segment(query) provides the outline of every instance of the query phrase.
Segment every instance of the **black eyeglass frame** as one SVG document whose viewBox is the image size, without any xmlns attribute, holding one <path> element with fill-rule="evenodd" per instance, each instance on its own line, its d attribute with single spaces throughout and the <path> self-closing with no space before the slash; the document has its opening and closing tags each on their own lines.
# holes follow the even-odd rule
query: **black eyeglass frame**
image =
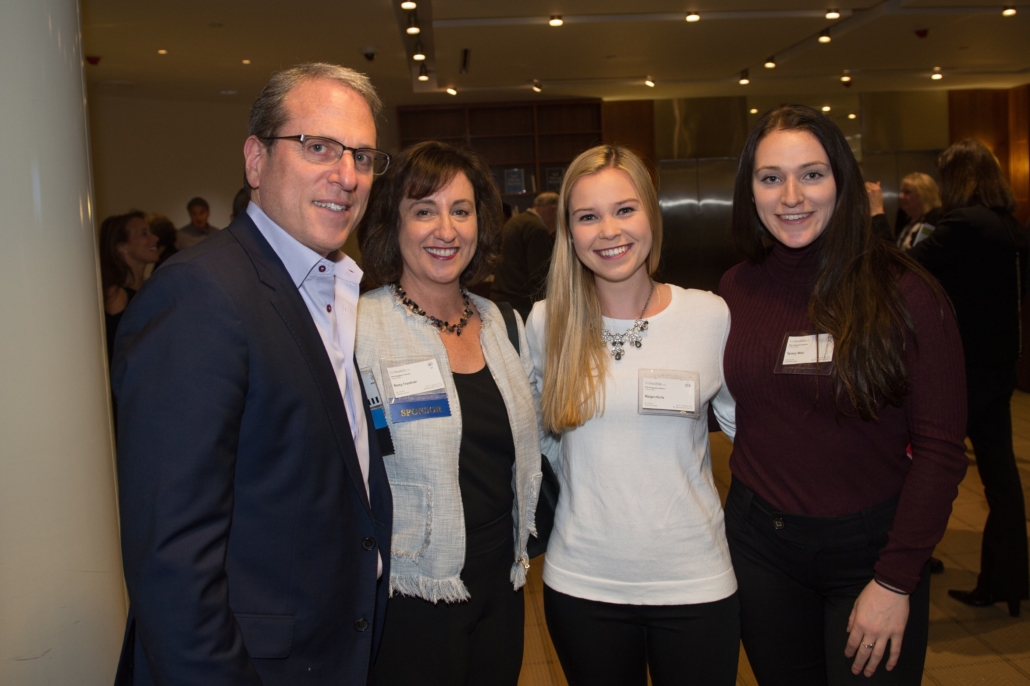
<svg viewBox="0 0 1030 686">
<path fill-rule="evenodd" d="M 347 146 L 340 142 L 328 137 L 305 134 L 299 134 L 288 136 L 260 136 L 261 140 L 267 141 L 284 140 L 292 140 L 298 142 L 303 146 L 306 141 L 314 139 L 327 141 L 339 146 L 341 150 L 340 154 L 334 162 L 338 162 L 346 151 L 351 151 L 353 157 L 356 153 L 361 152 L 368 154 L 372 157 L 373 161 L 371 173 L 374 175 L 381 175 L 388 169 L 391 161 L 391 157 L 388 153 L 372 148 L 368 148 L 364 147 L 358 148 Z M 380 172 L 375 172 L 375 160 L 377 155 L 382 156 L 385 160 L 385 164 Z"/>
</svg>

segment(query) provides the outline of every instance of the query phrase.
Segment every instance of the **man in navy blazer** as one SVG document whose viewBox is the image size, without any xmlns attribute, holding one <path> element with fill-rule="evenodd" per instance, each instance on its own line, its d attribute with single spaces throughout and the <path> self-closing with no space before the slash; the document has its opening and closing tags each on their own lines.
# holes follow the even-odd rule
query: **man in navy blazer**
<svg viewBox="0 0 1030 686">
<path fill-rule="evenodd" d="M 365 684 L 382 629 L 389 575 L 392 498 L 353 354 L 360 269 L 339 250 L 364 213 L 373 174 L 384 171 L 390 157 L 374 149 L 380 100 L 365 76 L 336 65 L 309 64 L 275 74 L 253 106 L 244 154 L 253 203 L 225 230 L 166 261 L 127 308 L 119 330 L 112 376 L 119 407 L 118 467 L 123 557 L 130 609 L 116 684 L 250 685 Z"/>
</svg>

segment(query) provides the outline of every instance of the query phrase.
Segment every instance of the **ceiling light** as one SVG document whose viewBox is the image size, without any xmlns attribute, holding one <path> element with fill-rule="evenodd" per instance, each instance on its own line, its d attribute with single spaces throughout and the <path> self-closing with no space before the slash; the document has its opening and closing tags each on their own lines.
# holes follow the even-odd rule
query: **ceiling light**
<svg viewBox="0 0 1030 686">
<path fill-rule="evenodd" d="M 840 82 L 847 83 L 849 82 L 853 79 L 850 75 L 849 70 L 845 70 L 840 78 Z"/>
<path fill-rule="evenodd" d="M 450 95 L 455 96 L 457 95 L 457 91 L 456 89 L 452 87 L 447 87 L 446 92 Z"/>
<path fill-rule="evenodd" d="M 160 55 L 167 55 L 168 53 L 169 52 L 165 49 L 160 49 L 156 51 Z"/>
<path fill-rule="evenodd" d="M 821 111 L 825 113 L 831 111 L 831 107 L 827 105 L 824 105 L 821 109 Z"/>
<path fill-rule="evenodd" d="M 773 69 L 777 67 L 774 56 L 770 56 L 764 63 L 765 68 L 769 69 Z"/>
<path fill-rule="evenodd" d="M 1016 7 L 1008 6 L 1003 9 L 1002 14 L 1004 17 L 1008 17 L 1015 16 L 1017 12 Z"/>
<path fill-rule="evenodd" d="M 931 75 L 931 79 L 936 80 L 940 80 L 943 78 L 943 74 L 941 72 L 941 68 L 935 66 L 934 71 Z"/>
<path fill-rule="evenodd" d="M 420 41 L 416 41 L 413 54 L 412 59 L 416 61 L 424 61 L 426 58 L 422 45 Z"/>
<path fill-rule="evenodd" d="M 410 11 L 416 9 L 417 3 L 410 0 L 406 0 L 400 4 L 401 9 Z"/>
<path fill-rule="evenodd" d="M 537 93 L 542 92 L 542 83 L 538 80 L 533 80 L 532 85 L 532 90 Z"/>
<path fill-rule="evenodd" d="M 756 114 L 760 111 L 756 108 L 751 108 L 749 111 L 750 114 Z"/>
<path fill-rule="evenodd" d="M 745 69 L 740 72 L 739 81 L 738 81 L 740 85 L 746 85 L 750 83 L 749 76 L 749 69 Z"/>
<path fill-rule="evenodd" d="M 853 113 L 850 113 L 846 116 L 848 116 L 848 119 L 852 120 L 857 119 L 857 114 Z"/>
<path fill-rule="evenodd" d="M 829 29 L 825 29 L 820 32 L 818 39 L 818 42 L 825 44 L 831 42 L 831 38 Z"/>
<path fill-rule="evenodd" d="M 242 62 L 242 64 L 247 65 L 251 64 L 251 60 L 247 59 L 243 59 Z"/>
<path fill-rule="evenodd" d="M 558 27 L 562 26 L 564 22 L 562 16 L 557 14 L 555 15 L 551 15 L 548 24 L 552 27 Z"/>
<path fill-rule="evenodd" d="M 429 80 L 428 70 L 426 64 L 423 62 L 420 66 L 418 77 L 418 81 L 425 82 Z"/>
<path fill-rule="evenodd" d="M 416 35 L 420 33 L 420 29 L 415 12 L 411 12 L 408 17 L 408 25 L 405 31 L 410 35 Z"/>
<path fill-rule="evenodd" d="M 700 15 L 696 12 L 691 12 L 686 15 L 686 21 L 691 23 L 696 22 L 700 20 Z"/>
<path fill-rule="evenodd" d="M 839 19 L 841 15 L 839 11 L 835 9 L 831 9 L 826 12 L 825 17 L 828 20 L 834 20 Z"/>
<path fill-rule="evenodd" d="M 650 75 L 645 78 L 644 82 L 646 86 L 651 87 L 655 87 L 655 83 L 652 77 Z"/>
</svg>

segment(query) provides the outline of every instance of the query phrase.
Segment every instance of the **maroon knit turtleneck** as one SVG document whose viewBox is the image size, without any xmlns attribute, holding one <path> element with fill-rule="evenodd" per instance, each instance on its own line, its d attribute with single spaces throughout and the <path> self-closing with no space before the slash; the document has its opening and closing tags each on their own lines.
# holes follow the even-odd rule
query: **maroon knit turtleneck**
<svg viewBox="0 0 1030 686">
<path fill-rule="evenodd" d="M 742 263 L 724 274 L 719 288 L 731 311 L 731 326 L 724 357 L 725 379 L 736 402 L 736 435 L 730 463 L 733 476 L 773 506 L 786 512 L 825 517 L 853 514 L 901 495 L 894 526 L 875 568 L 877 579 L 908 592 L 915 589 L 921 570 L 945 530 L 958 485 L 965 472 L 966 389 L 961 341 L 951 309 L 944 298 L 939 302 L 926 282 L 907 271 L 898 284 L 914 325 L 918 346 L 909 339 L 906 356 L 912 390 L 901 407 L 884 407 L 876 421 L 862 421 L 845 396 L 836 410 L 831 377 L 778 374 L 774 371 L 786 332 L 814 330 L 806 314 L 820 241 L 796 251 L 777 244 L 761 265 Z M 913 458 L 907 458 L 906 447 L 912 445 Z"/>
</svg>

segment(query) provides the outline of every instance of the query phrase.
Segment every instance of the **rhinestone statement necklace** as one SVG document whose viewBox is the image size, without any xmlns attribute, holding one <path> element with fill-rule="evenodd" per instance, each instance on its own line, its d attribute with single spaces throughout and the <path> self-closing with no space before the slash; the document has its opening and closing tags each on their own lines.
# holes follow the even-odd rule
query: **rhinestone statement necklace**
<svg viewBox="0 0 1030 686">
<path fill-rule="evenodd" d="M 405 306 L 414 314 L 425 318 L 442 333 L 454 333 L 459 336 L 473 314 L 467 290 L 461 289 L 464 312 L 457 324 L 451 324 L 426 313 L 417 303 L 408 298 L 403 288 L 398 283 L 393 285 L 396 295 Z"/>
<path fill-rule="evenodd" d="M 610 352 L 615 360 L 621 360 L 624 354 L 623 346 L 628 342 L 639 349 L 642 345 L 640 333 L 648 329 L 648 321 L 643 318 L 655 289 L 655 281 L 650 278 L 650 290 L 640 315 L 634 322 L 633 326 L 623 333 L 612 333 L 605 327 L 602 332 L 602 338 L 604 343 L 612 346 Z"/>
</svg>

